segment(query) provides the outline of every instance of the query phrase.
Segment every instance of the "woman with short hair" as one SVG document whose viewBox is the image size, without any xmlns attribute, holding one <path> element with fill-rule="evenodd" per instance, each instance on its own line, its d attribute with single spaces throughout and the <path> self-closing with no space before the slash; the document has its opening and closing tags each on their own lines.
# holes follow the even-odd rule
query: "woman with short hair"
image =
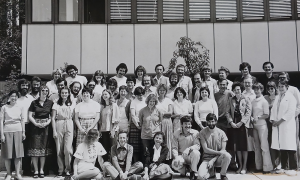
<svg viewBox="0 0 300 180">
<path fill-rule="evenodd" d="M 15 179 L 22 179 L 20 172 L 20 168 L 21 158 L 24 157 L 24 149 L 22 141 L 26 139 L 25 132 L 25 126 L 24 119 L 23 108 L 16 103 L 19 96 L 17 90 L 12 90 L 8 95 L 9 102 L 5 105 L 1 107 L 0 118 L 0 122 L 1 144 L 1 157 L 4 161 L 7 173 L 5 180 L 10 180 L 12 175 L 11 166 L 11 161 L 15 160 L 14 161 L 16 173 Z"/>
<path fill-rule="evenodd" d="M 119 94 L 117 98 L 116 103 L 118 105 L 120 114 L 119 115 L 119 131 L 124 131 L 128 132 L 129 131 L 130 123 L 129 118 L 130 120 L 130 103 L 131 101 L 126 98 L 127 94 L 127 87 L 123 85 L 120 87 L 119 88 Z"/>
<path fill-rule="evenodd" d="M 28 156 L 32 157 L 32 160 L 34 168 L 34 179 L 39 177 L 44 178 L 44 168 L 46 157 L 47 156 L 52 154 L 52 150 L 49 146 L 49 140 L 48 133 L 49 126 L 51 122 L 51 113 L 53 105 L 52 101 L 47 99 L 48 95 L 49 95 L 49 91 L 48 86 L 41 86 L 39 91 L 40 97 L 36 100 L 32 102 L 29 108 L 28 113 L 28 117 L 31 123 L 30 132 L 30 137 L 28 152 Z M 40 168 L 38 168 L 38 160 L 40 160 Z"/>
<path fill-rule="evenodd" d="M 49 89 L 49 93 L 48 97 L 49 96 L 53 94 L 57 94 L 58 93 L 58 89 L 56 85 L 56 80 L 57 80 L 62 77 L 62 71 L 60 69 L 56 69 L 51 73 L 51 77 L 53 78 L 52 80 L 47 82 L 46 85 Z"/>
</svg>

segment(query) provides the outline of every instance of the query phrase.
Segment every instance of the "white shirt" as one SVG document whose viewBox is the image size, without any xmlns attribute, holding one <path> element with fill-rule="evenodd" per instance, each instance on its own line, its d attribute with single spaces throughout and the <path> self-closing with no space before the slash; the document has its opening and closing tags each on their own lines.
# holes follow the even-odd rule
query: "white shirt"
<svg viewBox="0 0 300 180">
<path fill-rule="evenodd" d="M 79 113 L 79 118 L 94 118 L 96 117 L 96 113 L 100 113 L 100 104 L 93 100 L 89 100 L 89 102 L 88 103 L 83 101 L 76 105 L 75 109 L 75 113 Z"/>
<path fill-rule="evenodd" d="M 296 87 L 289 85 L 288 89 L 287 91 L 291 93 L 292 93 L 295 98 L 297 103 L 295 115 L 296 117 L 300 112 L 300 93 L 298 89 Z"/>
<path fill-rule="evenodd" d="M 124 85 L 126 86 L 127 85 L 126 82 L 127 78 L 124 76 L 121 78 L 120 78 L 116 76 L 111 77 L 113 78 L 117 81 L 118 85 L 119 88 L 121 86 Z"/>
<path fill-rule="evenodd" d="M 26 123 L 30 122 L 28 120 L 28 110 L 32 102 L 32 101 L 36 100 L 32 97 L 34 96 L 28 95 L 24 95 L 26 96 L 21 96 L 21 97 L 16 100 L 18 101 L 16 101 L 18 105 L 22 107 L 24 116 L 24 122 Z"/>
<path fill-rule="evenodd" d="M 153 158 L 153 162 L 157 162 L 160 156 L 161 151 L 162 147 L 161 146 L 157 149 L 154 144 L 153 148 L 154 150 Z"/>
<path fill-rule="evenodd" d="M 46 84 L 46 85 L 49 89 L 49 95 L 53 94 L 58 93 L 58 90 L 55 82 L 53 81 L 55 80 L 50 80 L 52 81 L 48 81 Z"/>
<path fill-rule="evenodd" d="M 250 93 L 249 93 L 245 90 L 241 93 L 245 96 L 243 97 L 249 98 L 251 102 L 256 98 L 256 96 L 254 92 L 255 91 L 251 89 Z"/>
<path fill-rule="evenodd" d="M 187 95 L 186 97 L 188 98 L 189 92 L 189 90 L 193 88 L 193 86 L 191 78 L 187 76 L 183 76 L 179 81 L 177 85 L 177 87 L 181 87 L 186 91 Z"/>
</svg>

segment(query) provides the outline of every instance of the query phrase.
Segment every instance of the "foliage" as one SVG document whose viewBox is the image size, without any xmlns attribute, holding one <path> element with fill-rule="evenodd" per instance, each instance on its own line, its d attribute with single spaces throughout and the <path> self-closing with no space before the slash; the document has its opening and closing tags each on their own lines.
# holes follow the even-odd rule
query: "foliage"
<svg viewBox="0 0 300 180">
<path fill-rule="evenodd" d="M 186 66 L 187 74 L 193 74 L 197 72 L 200 72 L 203 67 L 204 66 L 209 65 L 210 61 L 209 54 L 209 50 L 200 42 L 196 42 L 187 37 L 181 37 L 179 41 L 176 44 L 176 45 L 178 49 L 173 52 L 173 58 L 170 60 L 169 65 L 169 69 L 172 70 L 176 67 L 178 57 L 179 58 L 180 57 L 184 59 Z M 200 47 L 202 51 L 198 51 Z"/>
<path fill-rule="evenodd" d="M 60 69 L 62 72 L 62 76 L 64 79 L 67 78 L 68 75 L 67 74 L 66 69 L 68 65 L 68 63 L 66 62 L 64 62 L 64 67 L 60 67 Z"/>
</svg>

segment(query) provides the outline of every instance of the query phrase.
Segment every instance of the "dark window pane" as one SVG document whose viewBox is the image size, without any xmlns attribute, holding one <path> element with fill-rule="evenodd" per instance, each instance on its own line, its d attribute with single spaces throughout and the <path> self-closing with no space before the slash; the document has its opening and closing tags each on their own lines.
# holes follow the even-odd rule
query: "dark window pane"
<svg viewBox="0 0 300 180">
<path fill-rule="evenodd" d="M 105 1 L 103 0 L 85 0 L 84 3 L 84 22 L 87 23 L 104 23 L 105 21 Z"/>
</svg>

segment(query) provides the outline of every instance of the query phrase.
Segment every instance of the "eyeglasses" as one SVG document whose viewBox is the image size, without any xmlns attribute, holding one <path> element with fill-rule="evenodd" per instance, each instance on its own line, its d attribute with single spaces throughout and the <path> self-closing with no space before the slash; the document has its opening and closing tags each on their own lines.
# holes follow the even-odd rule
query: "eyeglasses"
<svg viewBox="0 0 300 180">
<path fill-rule="evenodd" d="M 43 92 L 48 92 L 48 90 L 44 89 L 45 90 L 40 90 Z"/>
</svg>

